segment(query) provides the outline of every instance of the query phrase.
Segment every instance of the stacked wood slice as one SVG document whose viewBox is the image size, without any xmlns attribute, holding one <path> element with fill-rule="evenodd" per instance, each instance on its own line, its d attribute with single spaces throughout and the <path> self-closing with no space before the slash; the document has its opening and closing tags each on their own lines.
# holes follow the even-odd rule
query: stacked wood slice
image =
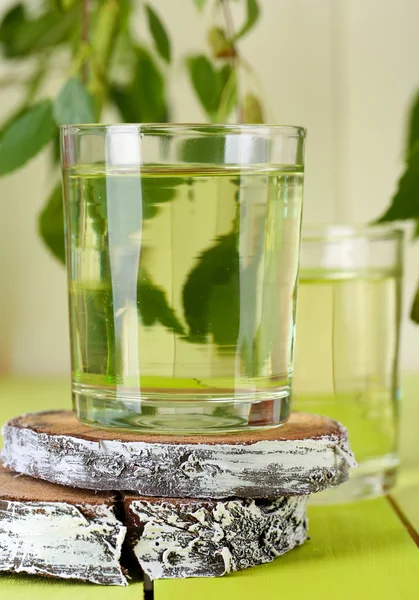
<svg viewBox="0 0 419 600">
<path fill-rule="evenodd" d="M 30 414 L 9 421 L 3 428 L 4 444 L 0 469 L 0 570 L 90 581 L 97 584 L 127 585 L 127 573 L 123 566 L 125 554 L 130 554 L 140 569 L 152 579 L 176 577 L 217 576 L 267 562 L 303 543 L 307 535 L 306 505 L 309 494 L 340 484 L 348 478 L 349 468 L 355 465 L 345 429 L 336 422 L 324 417 L 297 413 L 282 427 L 234 434 L 177 437 L 95 429 L 78 422 L 73 413 L 61 411 Z"/>
</svg>

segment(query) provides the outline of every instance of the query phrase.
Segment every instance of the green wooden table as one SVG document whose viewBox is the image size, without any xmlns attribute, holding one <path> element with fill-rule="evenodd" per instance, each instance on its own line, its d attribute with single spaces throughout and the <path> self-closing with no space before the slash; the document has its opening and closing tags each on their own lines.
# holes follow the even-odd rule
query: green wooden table
<svg viewBox="0 0 419 600">
<path fill-rule="evenodd" d="M 404 395 L 402 420 L 401 450 L 403 465 L 399 485 L 390 498 L 381 498 L 352 504 L 329 507 L 309 507 L 311 541 L 273 562 L 219 579 L 161 580 L 154 584 L 154 600 L 251 600 L 258 598 L 286 598 L 290 600 L 325 600 L 337 598 L 341 600 L 419 600 L 419 374 L 404 377 Z M 103 587 L 85 584 L 51 581 L 33 577 L 0 575 L 0 600 L 82 600 L 143 600 L 143 587 L 141 583 L 132 584 L 127 588 Z M 0 423 L 22 412 L 69 407 L 69 382 L 57 381 L 3 379 L 0 383 Z"/>
</svg>

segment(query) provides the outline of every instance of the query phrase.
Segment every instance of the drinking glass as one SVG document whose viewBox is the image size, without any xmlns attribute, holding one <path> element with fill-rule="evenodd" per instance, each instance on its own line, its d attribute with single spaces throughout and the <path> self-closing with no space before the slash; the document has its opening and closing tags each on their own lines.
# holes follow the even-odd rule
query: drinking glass
<svg viewBox="0 0 419 600">
<path fill-rule="evenodd" d="M 295 313 L 295 297 L 299 259 L 305 129 L 293 127 L 255 125 L 172 125 L 97 125 L 63 126 L 61 133 L 71 343 L 73 407 L 79 419 L 92 425 L 173 433 L 193 433 L 227 431 L 250 427 L 270 427 L 284 422 L 289 415 L 292 377 Z"/>
<path fill-rule="evenodd" d="M 337 501 L 376 495 L 385 492 L 393 485 L 398 464 L 399 371 L 398 366 L 401 305 L 402 253 L 403 231 L 387 227 L 356 228 L 348 226 L 330 226 L 322 228 L 308 228 L 303 234 L 297 318 L 298 327 L 296 350 L 294 388 L 296 409 L 330 416 L 342 422 L 348 429 L 350 442 L 360 467 L 353 470 L 349 482 L 338 488 L 318 495 L 317 501 Z"/>
</svg>

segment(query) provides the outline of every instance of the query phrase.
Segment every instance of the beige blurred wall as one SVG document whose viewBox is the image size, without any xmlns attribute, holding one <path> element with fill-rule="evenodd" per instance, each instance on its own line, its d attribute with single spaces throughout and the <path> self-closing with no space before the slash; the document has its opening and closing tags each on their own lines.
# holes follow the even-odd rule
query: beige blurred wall
<svg viewBox="0 0 419 600">
<path fill-rule="evenodd" d="M 306 222 L 362 222 L 378 215 L 386 205 L 393 191 L 402 166 L 403 140 L 406 110 L 413 93 L 419 84 L 419 1 L 413 0 L 259 0 L 264 13 L 256 31 L 243 42 L 242 49 L 253 65 L 264 88 L 270 109 L 269 119 L 282 123 L 305 125 L 308 129 L 305 214 Z M 17 173 L 0 180 L 0 282 L 0 369 L 24 373 L 67 373 L 69 365 L 69 353 L 65 274 L 44 249 L 36 234 L 36 216 L 42 206 L 46 193 L 53 184 L 47 156 L 41 156 Z M 192 0 L 154 0 L 154 5 L 164 15 L 172 36 L 176 63 L 171 74 L 171 93 L 175 102 L 175 121 L 198 121 L 204 118 L 189 87 L 182 64 L 184 54 L 202 51 L 206 30 L 205 19 L 194 10 Z M 419 369 L 419 331 L 405 317 L 403 327 L 402 367 L 406 370 Z M 419 246 L 409 246 L 406 257 L 405 316 L 419 273 Z M 11 112 L 19 99 L 19 90 L 0 90 L 0 118 Z M 54 93 L 65 76 L 64 71 L 48 83 L 48 89 Z M 0 63 L 0 80 L 5 72 L 5 66 Z M 0 9 L 11 2 L 0 0 Z"/>
</svg>

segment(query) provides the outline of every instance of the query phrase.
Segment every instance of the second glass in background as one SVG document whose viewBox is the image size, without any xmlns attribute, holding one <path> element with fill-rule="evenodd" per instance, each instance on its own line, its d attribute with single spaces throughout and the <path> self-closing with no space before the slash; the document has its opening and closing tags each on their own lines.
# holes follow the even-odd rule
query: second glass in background
<svg viewBox="0 0 419 600">
<path fill-rule="evenodd" d="M 296 344 L 294 381 L 295 409 L 327 415 L 342 422 L 348 429 L 352 448 L 360 467 L 352 472 L 350 481 L 339 488 L 319 495 L 317 501 L 340 501 L 377 495 L 391 488 L 394 483 L 398 463 L 398 439 L 399 385 L 398 363 L 401 301 L 402 253 L 403 233 L 399 230 L 375 227 L 359 229 L 348 226 L 332 226 L 304 230 L 303 234 L 297 318 L 298 332 Z"/>
</svg>

